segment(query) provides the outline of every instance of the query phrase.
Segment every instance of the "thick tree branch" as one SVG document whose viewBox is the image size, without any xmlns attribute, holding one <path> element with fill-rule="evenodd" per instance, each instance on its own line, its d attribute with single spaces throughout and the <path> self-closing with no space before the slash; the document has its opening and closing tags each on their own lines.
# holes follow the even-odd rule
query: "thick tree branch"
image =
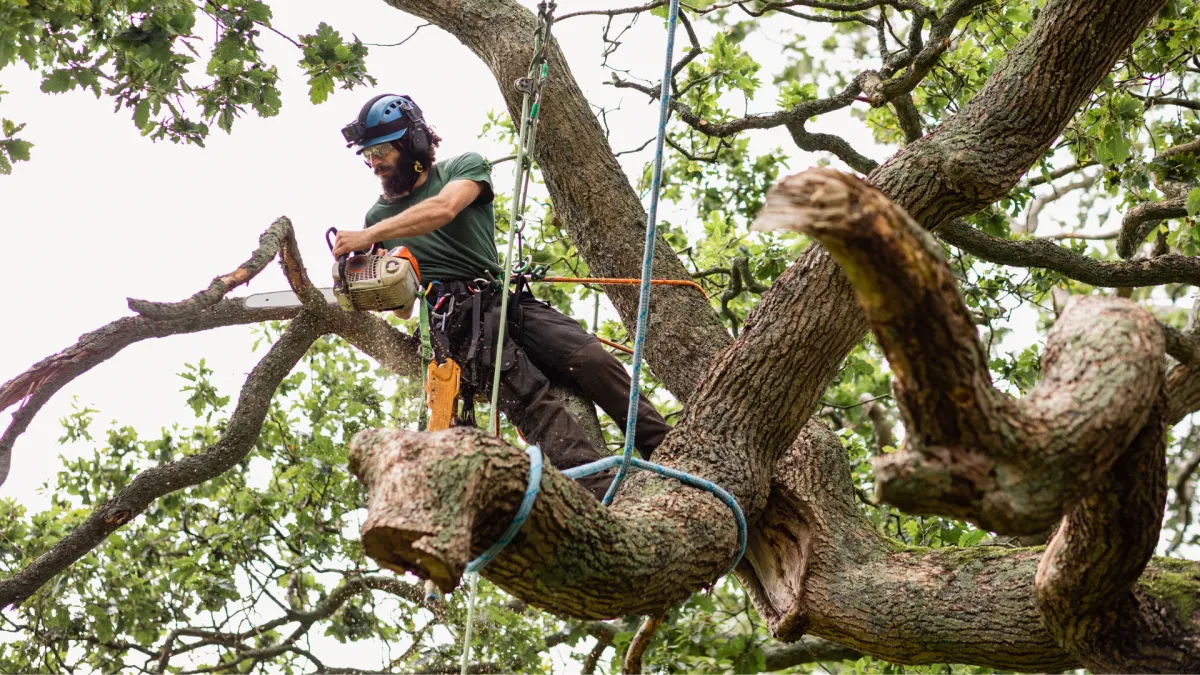
<svg viewBox="0 0 1200 675">
<path fill-rule="evenodd" d="M 902 451 L 876 460 L 877 495 L 906 511 L 961 517 L 1001 533 L 1030 534 L 1067 514 L 1040 563 L 1036 579 L 1037 607 L 1056 642 L 1090 668 L 1170 672 L 1195 668 L 1200 661 L 1200 638 L 1191 625 L 1191 617 L 1181 618 L 1134 587 L 1155 549 L 1166 495 L 1165 453 L 1167 402 L 1162 364 L 1163 340 L 1153 317 L 1128 301 L 1087 296 L 1069 306 L 1048 337 L 1040 384 L 1024 399 L 1016 402 L 991 387 L 986 357 L 950 269 L 930 235 L 878 193 L 851 177 L 820 169 L 806 172 L 808 188 L 793 192 L 797 218 L 793 226 L 820 241 L 847 271 L 873 330 L 892 366 L 894 390 L 909 433 Z"/>
<path fill-rule="evenodd" d="M 242 389 L 237 406 L 221 439 L 204 452 L 144 471 L 112 498 L 100 506 L 79 527 L 42 554 L 19 573 L 0 583 L 0 608 L 20 604 L 51 578 L 101 543 L 109 534 L 141 513 L 158 497 L 203 482 L 221 474 L 242 459 L 253 448 L 275 389 L 316 339 L 329 329 L 324 321 L 310 314 L 302 313 L 289 324 L 282 336 L 249 375 Z"/>
<path fill-rule="evenodd" d="M 746 560 L 739 568 L 739 576 L 773 635 L 785 642 L 817 636 L 888 661 L 902 664 L 969 663 L 990 668 L 1035 672 L 1057 672 L 1078 667 L 1078 661 L 1058 647 L 1042 626 L 1033 597 L 1033 580 L 1040 551 L 989 547 L 970 549 L 909 547 L 882 537 L 859 511 L 844 448 L 836 435 L 816 420 L 808 422 L 805 432 L 776 465 L 768 507 L 752 529 Z"/>
<path fill-rule="evenodd" d="M 793 140 L 800 149 L 811 152 L 830 152 L 856 171 L 867 174 L 874 170 L 878 167 L 878 162 L 860 153 L 841 137 L 833 134 L 809 132 L 805 128 L 805 119 L 787 122 L 786 126 Z"/>
<path fill-rule="evenodd" d="M 937 229 L 938 237 L 964 251 L 984 260 L 1005 265 L 1048 269 L 1074 280 L 1098 287 L 1137 287 L 1176 283 L 1200 284 L 1200 259 L 1189 255 L 1167 254 L 1146 259 L 1122 261 L 1102 261 L 1077 253 L 1048 240 L 1037 239 L 1014 241 L 991 236 L 960 220 L 955 220 Z"/>
<path fill-rule="evenodd" d="M 919 139 L 923 134 L 923 122 L 919 112 L 912 99 L 911 94 L 907 93 L 895 97 L 891 101 L 892 107 L 905 137 L 906 143 L 911 143 Z"/>
<path fill-rule="evenodd" d="M 1191 611 L 1179 612 L 1176 598 L 1169 604 L 1137 584 L 1157 545 L 1167 491 L 1165 462 L 1166 428 L 1166 398 L 1160 393 L 1147 423 L 1133 443 L 1095 490 L 1069 511 L 1048 546 L 1039 566 L 1036 581 L 1038 607 L 1048 630 L 1064 648 L 1077 655 L 1092 671 L 1191 672 L 1200 667 L 1200 640 Z"/>
<path fill-rule="evenodd" d="M 579 618 L 598 619 L 657 613 L 689 596 L 691 589 L 712 584 L 736 551 L 736 534 L 727 507 L 706 492 L 661 482 L 658 493 L 604 507 L 581 486 L 547 465 L 543 470 L 540 492 L 524 527 L 500 555 L 485 568 L 482 574 L 527 603 Z M 432 579 L 444 592 L 454 590 L 468 562 L 496 540 L 509 523 L 525 492 L 530 462 L 525 453 L 479 430 L 463 427 L 423 434 L 394 430 L 361 431 L 350 444 L 351 468 L 368 489 L 368 514 L 361 531 L 365 552 L 382 566 Z"/>
<path fill-rule="evenodd" d="M 1200 410 L 1200 363 L 1189 363 L 1185 362 L 1172 368 L 1168 374 L 1166 384 L 1169 402 L 1168 424 L 1173 426 L 1195 411 Z"/>
</svg>

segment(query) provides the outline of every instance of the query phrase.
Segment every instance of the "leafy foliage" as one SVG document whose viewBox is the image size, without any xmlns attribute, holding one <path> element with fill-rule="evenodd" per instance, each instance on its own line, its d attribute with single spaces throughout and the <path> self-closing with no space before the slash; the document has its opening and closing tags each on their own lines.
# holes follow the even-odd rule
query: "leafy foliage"
<svg viewBox="0 0 1200 675">
<path fill-rule="evenodd" d="M 150 138 L 202 144 L 212 124 L 229 133 L 236 118 L 250 110 L 263 117 L 275 116 L 281 107 L 277 67 L 263 61 L 259 41 L 264 30 L 273 31 L 270 5 L 259 0 L 75 0 L 48 3 L 6 0 L 0 3 L 0 70 L 20 62 L 43 75 L 41 91 L 55 94 L 79 88 L 113 100 L 116 110 L 127 109 L 135 126 Z M 299 62 L 310 78 L 310 99 L 320 104 L 338 84 L 346 88 L 375 82 L 365 71 L 366 48 L 357 38 L 348 41 L 326 24 L 321 24 L 315 33 L 295 39 L 279 34 L 303 52 Z M 14 160 L 28 159 L 29 143 L 8 140 L 0 148 L 0 171 L 7 173 L 10 167 L 4 153 Z M 217 36 L 206 56 L 198 50 L 201 32 L 212 30 Z M 5 121 L 6 139 L 20 128 Z"/>
</svg>

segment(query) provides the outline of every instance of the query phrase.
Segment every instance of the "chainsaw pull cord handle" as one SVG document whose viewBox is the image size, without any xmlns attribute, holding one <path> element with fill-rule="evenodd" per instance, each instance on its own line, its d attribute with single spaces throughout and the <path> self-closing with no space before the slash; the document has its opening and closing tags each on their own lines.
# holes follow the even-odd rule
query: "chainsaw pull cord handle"
<svg viewBox="0 0 1200 675">
<path fill-rule="evenodd" d="M 348 258 L 348 254 L 344 254 L 337 256 L 338 274 L 338 279 L 337 284 L 344 289 L 349 289 L 346 280 L 346 266 Z M 331 253 L 334 249 L 334 242 L 330 235 L 336 236 L 338 232 L 337 227 L 329 227 L 325 234 L 325 238 Z"/>
</svg>

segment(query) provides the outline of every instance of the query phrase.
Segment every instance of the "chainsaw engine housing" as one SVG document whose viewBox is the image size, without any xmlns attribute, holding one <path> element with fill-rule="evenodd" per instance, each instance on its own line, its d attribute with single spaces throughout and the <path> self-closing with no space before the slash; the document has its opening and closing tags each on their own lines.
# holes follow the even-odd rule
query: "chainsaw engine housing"
<svg viewBox="0 0 1200 675">
<path fill-rule="evenodd" d="M 340 305 L 347 310 L 374 311 L 407 310 L 417 297 L 420 287 L 417 271 L 409 259 L 387 255 L 368 254 L 350 257 L 345 264 L 345 279 L 340 272 L 340 265 L 335 263 L 333 269 L 335 285 L 334 291 Z"/>
</svg>

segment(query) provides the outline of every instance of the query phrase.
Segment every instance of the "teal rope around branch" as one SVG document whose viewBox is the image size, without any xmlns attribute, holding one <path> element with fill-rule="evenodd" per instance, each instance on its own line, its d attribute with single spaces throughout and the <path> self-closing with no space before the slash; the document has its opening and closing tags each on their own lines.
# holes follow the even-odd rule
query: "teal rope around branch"
<svg viewBox="0 0 1200 675">
<path fill-rule="evenodd" d="M 561 473 L 573 480 L 600 472 L 628 461 L 632 467 L 653 472 L 659 475 L 678 480 L 687 485 L 708 491 L 727 505 L 731 510 L 736 521 L 738 541 L 738 553 L 725 574 L 731 573 L 743 557 L 747 543 L 747 524 L 743 512 L 734 497 L 728 492 L 711 481 L 680 471 L 635 458 L 626 458 L 618 456 L 612 456 L 588 464 L 568 469 Z"/>
<path fill-rule="evenodd" d="M 539 493 L 543 464 L 542 453 L 536 445 L 530 445 L 525 449 L 530 461 L 530 472 L 524 497 L 513 519 L 502 536 L 478 557 L 467 565 L 466 572 L 475 575 L 497 556 L 515 537 L 529 516 Z M 738 541 L 738 554 L 725 574 L 731 573 L 743 557 L 747 542 L 747 524 L 743 513 L 735 498 L 724 489 L 712 482 L 687 473 L 635 458 L 631 458 L 630 466 L 680 481 L 684 484 L 710 492 L 730 508 L 736 521 Z M 588 464 L 571 468 L 562 472 L 564 476 L 574 480 L 606 470 L 625 462 L 624 457 L 612 456 Z"/>
<path fill-rule="evenodd" d="M 470 574 L 477 573 L 497 556 L 512 540 L 521 528 L 531 512 L 539 492 L 542 473 L 543 462 L 541 450 L 533 444 L 525 448 L 530 460 L 530 472 L 524 497 L 512 521 L 502 536 L 478 557 L 469 563 L 466 568 L 466 572 Z"/>
<path fill-rule="evenodd" d="M 631 462 L 639 404 L 639 382 L 643 350 L 647 331 L 652 269 L 656 237 L 657 209 L 662 176 L 663 153 L 667 126 L 670 114 L 670 84 L 672 79 L 674 38 L 679 8 L 679 0 L 671 0 L 668 18 L 668 31 L 665 61 L 660 92 L 660 109 L 643 261 L 642 266 L 638 313 L 637 318 L 629 399 L 622 462 L 617 474 L 603 499 L 605 505 L 611 504 L 623 481 Z"/>
</svg>

